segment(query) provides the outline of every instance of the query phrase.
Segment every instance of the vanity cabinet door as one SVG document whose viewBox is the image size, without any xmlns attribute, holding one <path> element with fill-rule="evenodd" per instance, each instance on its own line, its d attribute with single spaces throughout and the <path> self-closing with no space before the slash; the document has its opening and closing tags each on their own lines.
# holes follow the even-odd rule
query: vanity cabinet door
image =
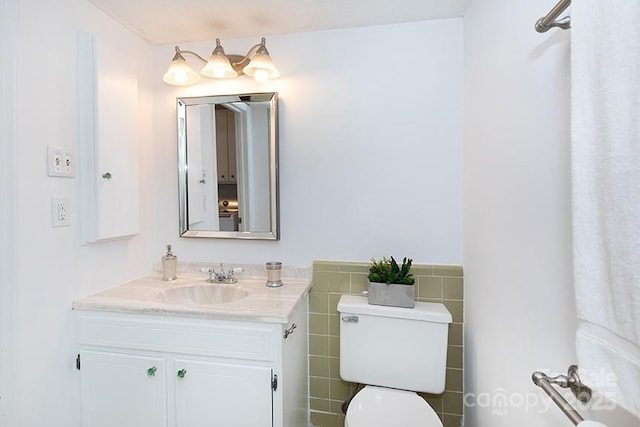
<svg viewBox="0 0 640 427">
<path fill-rule="evenodd" d="M 166 366 L 165 359 L 161 358 L 107 352 L 85 351 L 81 353 L 82 427 L 167 427 L 166 388 Z"/>
<path fill-rule="evenodd" d="M 213 426 L 236 427 L 273 427 L 272 393 L 271 384 L 272 371 L 270 367 L 192 360 L 175 360 L 175 385 L 176 427 L 209 427 Z"/>
</svg>

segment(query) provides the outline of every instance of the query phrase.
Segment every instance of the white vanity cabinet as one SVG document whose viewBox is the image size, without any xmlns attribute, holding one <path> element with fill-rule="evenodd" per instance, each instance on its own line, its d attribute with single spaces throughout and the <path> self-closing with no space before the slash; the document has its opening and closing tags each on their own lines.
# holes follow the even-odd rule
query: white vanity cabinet
<svg viewBox="0 0 640 427">
<path fill-rule="evenodd" d="M 83 310 L 78 310 L 79 344 L 79 366 L 81 379 L 82 423 L 83 427 L 209 427 L 214 425 L 229 427 L 301 427 L 308 423 L 307 360 L 307 298 L 302 298 L 287 324 L 250 321 L 209 319 Z M 285 339 L 285 332 L 294 322 L 297 328 Z"/>
</svg>

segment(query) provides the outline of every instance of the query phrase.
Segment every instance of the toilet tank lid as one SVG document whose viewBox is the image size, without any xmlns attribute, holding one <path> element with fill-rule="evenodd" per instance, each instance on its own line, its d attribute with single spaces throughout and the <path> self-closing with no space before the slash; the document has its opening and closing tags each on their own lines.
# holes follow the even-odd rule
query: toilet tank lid
<svg viewBox="0 0 640 427">
<path fill-rule="evenodd" d="M 343 313 L 367 315 L 424 321 L 439 323 L 452 323 L 452 315 L 444 305 L 439 303 L 416 302 L 414 308 L 408 308 L 374 305 L 368 304 L 368 298 L 363 296 L 346 295 L 342 295 L 339 301 L 337 308 L 338 312 Z"/>
</svg>

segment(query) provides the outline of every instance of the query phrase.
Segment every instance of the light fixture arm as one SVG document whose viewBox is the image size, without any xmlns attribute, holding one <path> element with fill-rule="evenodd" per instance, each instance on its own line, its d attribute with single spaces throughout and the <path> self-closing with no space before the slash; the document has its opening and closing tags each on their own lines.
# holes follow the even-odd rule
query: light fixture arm
<svg viewBox="0 0 640 427">
<path fill-rule="evenodd" d="M 251 47 L 244 57 L 242 57 L 239 55 L 227 55 L 234 69 L 239 68 L 243 68 L 248 62 L 252 56 L 254 56 L 261 47 L 266 47 L 266 39 L 261 37 L 261 42 Z M 240 58 L 240 60 L 236 59 Z"/>
<path fill-rule="evenodd" d="M 187 50 L 184 50 L 180 49 L 180 47 L 176 45 L 175 48 L 175 52 L 176 52 L 172 60 L 175 60 L 180 58 L 184 59 L 183 54 L 188 54 L 192 55 L 196 57 L 205 63 L 207 62 L 207 60 L 195 52 Z"/>
</svg>

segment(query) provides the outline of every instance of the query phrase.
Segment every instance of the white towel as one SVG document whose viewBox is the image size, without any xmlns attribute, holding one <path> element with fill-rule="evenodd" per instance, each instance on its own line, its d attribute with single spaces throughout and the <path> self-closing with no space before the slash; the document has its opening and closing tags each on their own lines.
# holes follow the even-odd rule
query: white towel
<svg viewBox="0 0 640 427">
<path fill-rule="evenodd" d="M 572 33 L 572 177 L 574 256 L 574 273 L 579 324 L 576 341 L 579 370 L 588 374 L 584 379 L 598 391 L 640 418 L 640 0 L 580 0 L 573 2 L 571 13 Z"/>
</svg>

